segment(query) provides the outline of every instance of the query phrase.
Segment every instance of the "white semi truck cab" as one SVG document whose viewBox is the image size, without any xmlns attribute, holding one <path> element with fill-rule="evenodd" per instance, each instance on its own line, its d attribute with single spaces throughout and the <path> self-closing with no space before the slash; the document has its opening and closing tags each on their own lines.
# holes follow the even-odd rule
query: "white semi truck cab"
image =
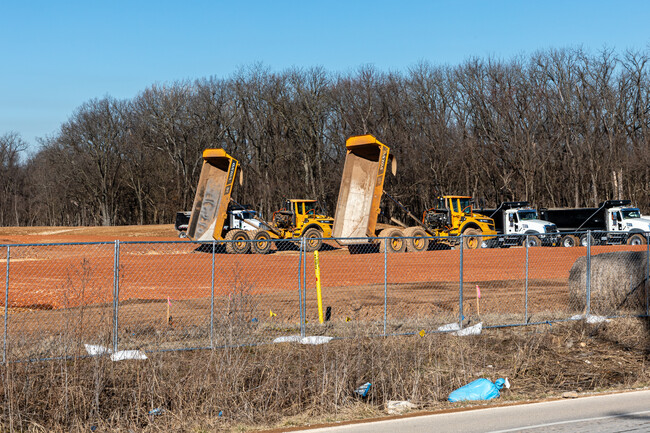
<svg viewBox="0 0 650 433">
<path fill-rule="evenodd" d="M 491 246 L 512 246 L 523 245 L 527 241 L 529 246 L 554 245 L 559 241 L 559 234 L 556 225 L 548 221 L 540 219 L 537 210 L 530 207 L 528 202 L 524 201 L 517 202 L 503 202 L 495 209 L 481 209 L 476 212 L 489 216 L 494 219 L 497 232 L 500 236 L 494 239 Z"/>
<path fill-rule="evenodd" d="M 645 243 L 645 237 L 650 231 L 650 218 L 643 217 L 639 209 L 634 207 L 614 207 L 607 209 L 607 231 L 611 233 L 610 237 L 617 238 L 622 243 L 622 237 L 617 235 L 623 234 L 626 242 L 631 245 L 639 245 Z"/>
<path fill-rule="evenodd" d="M 257 219 L 257 212 L 253 210 L 248 206 L 234 206 L 230 205 L 227 211 L 227 218 L 224 223 L 224 230 L 228 231 L 236 229 L 247 231 L 251 231 L 259 229 L 262 225 L 261 221 Z M 180 238 L 186 237 L 188 225 L 191 215 L 191 211 L 180 211 L 182 212 L 177 212 L 175 224 L 175 228 Z M 198 240 L 212 240 L 211 237 L 206 236 Z"/>
</svg>

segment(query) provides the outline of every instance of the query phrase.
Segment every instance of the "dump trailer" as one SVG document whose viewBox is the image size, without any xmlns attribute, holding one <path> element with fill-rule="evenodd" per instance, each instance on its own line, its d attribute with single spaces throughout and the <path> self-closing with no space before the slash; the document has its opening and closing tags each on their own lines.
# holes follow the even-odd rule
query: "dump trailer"
<svg viewBox="0 0 650 433">
<path fill-rule="evenodd" d="M 586 246 L 589 241 L 589 234 L 591 234 L 591 245 L 610 245 L 621 244 L 636 245 L 645 244 L 650 233 L 650 219 L 642 217 L 639 209 L 631 205 L 631 200 L 609 200 L 602 202 L 597 208 L 562 208 L 540 209 L 541 218 L 553 222 L 563 236 L 560 242 L 562 246 L 570 247 L 575 245 Z"/>
<path fill-rule="evenodd" d="M 362 135 L 348 138 L 346 142 L 347 150 L 332 231 L 332 235 L 341 246 L 354 246 L 363 243 L 362 238 L 371 239 L 377 236 L 376 229 L 387 166 L 390 160 L 393 174 L 396 172 L 396 162 L 390 153 L 389 147 L 380 142 L 373 135 Z"/>
<path fill-rule="evenodd" d="M 225 246 L 227 253 L 247 253 L 250 249 L 250 245 L 248 232 L 252 228 L 259 228 L 260 220 L 243 218 L 252 215 L 245 209 L 234 209 L 231 205 L 231 197 L 240 163 L 222 149 L 206 149 L 203 153 L 203 163 L 193 205 L 185 233 L 187 238 L 194 241 L 219 240 L 227 240 Z M 239 181 L 241 182 L 241 171 Z"/>
<path fill-rule="evenodd" d="M 559 243 L 560 236 L 556 225 L 548 221 L 543 220 L 539 218 L 537 210 L 530 207 L 529 202 L 525 201 L 512 201 L 508 202 L 502 202 L 496 209 L 488 209 L 484 208 L 476 210 L 478 213 L 493 219 L 495 223 L 495 230 L 499 236 L 488 243 L 489 247 L 506 247 L 522 245 L 526 244 L 531 247 L 543 245 L 548 246 L 553 246 Z"/>
<path fill-rule="evenodd" d="M 438 198 L 436 207 L 425 212 L 422 221 L 416 217 L 394 198 L 385 192 L 383 188 L 387 167 L 390 160 L 393 174 L 396 172 L 396 162 L 390 153 L 389 147 L 379 141 L 373 135 L 351 136 L 346 142 L 347 151 L 332 232 L 333 236 L 339 244 L 354 247 L 368 242 L 377 242 L 375 237 L 390 238 L 389 242 L 379 242 L 379 249 L 383 252 L 386 248 L 389 252 L 422 251 L 428 249 L 430 238 L 436 236 L 438 242 L 454 245 L 458 242 L 451 237 L 465 235 L 464 241 L 467 248 L 479 248 L 483 240 L 490 240 L 490 236 L 496 235 L 493 221 L 487 217 L 472 213 L 471 198 L 463 196 L 446 196 Z M 377 219 L 380 212 L 380 204 L 383 193 L 395 201 L 414 222 L 416 226 L 390 227 L 377 231 Z M 488 235 L 482 240 L 481 235 Z"/>
</svg>

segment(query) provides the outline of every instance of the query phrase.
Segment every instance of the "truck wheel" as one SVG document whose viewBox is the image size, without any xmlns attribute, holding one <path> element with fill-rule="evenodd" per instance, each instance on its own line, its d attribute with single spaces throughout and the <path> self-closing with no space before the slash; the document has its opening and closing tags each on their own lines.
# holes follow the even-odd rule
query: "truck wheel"
<svg viewBox="0 0 650 433">
<path fill-rule="evenodd" d="M 401 230 L 392 228 L 382 230 L 379 234 L 379 238 L 388 238 L 387 241 L 383 239 L 379 239 L 379 252 L 382 253 L 386 252 L 391 253 L 400 253 L 405 251 L 406 247 L 406 243 L 403 237 L 404 235 Z"/>
<path fill-rule="evenodd" d="M 253 253 L 260 254 L 267 254 L 270 252 L 272 243 L 271 240 L 271 236 L 268 231 L 264 230 L 256 230 L 251 233 L 251 237 L 253 241 L 251 245 L 251 249 Z"/>
<path fill-rule="evenodd" d="M 595 245 L 595 241 L 594 237 L 586 233 L 585 233 L 580 236 L 579 241 L 579 245 L 585 248 L 590 240 L 591 247 Z"/>
<path fill-rule="evenodd" d="M 473 228 L 469 228 L 463 232 L 463 247 L 466 249 L 475 249 L 480 248 L 482 242 L 481 231 Z"/>
<path fill-rule="evenodd" d="M 646 243 L 646 239 L 640 234 L 632 234 L 627 240 L 627 245 L 643 245 Z"/>
<path fill-rule="evenodd" d="M 312 227 L 307 230 L 302 234 L 305 239 L 306 251 L 308 252 L 312 252 L 320 249 L 322 245 L 323 241 L 322 236 L 323 238 L 323 233 L 319 229 Z"/>
<path fill-rule="evenodd" d="M 226 240 L 225 247 L 227 253 L 232 254 L 245 254 L 249 251 L 251 246 L 249 240 L 250 240 L 247 232 L 243 230 L 232 230 L 228 231 L 224 239 Z"/>
<path fill-rule="evenodd" d="M 541 246 L 541 241 L 539 237 L 534 235 L 530 235 L 526 237 L 528 239 L 524 238 L 524 242 L 523 243 L 525 247 L 526 243 L 528 247 L 536 247 Z"/>
<path fill-rule="evenodd" d="M 578 243 L 578 239 L 573 235 L 566 235 L 562 237 L 560 241 L 560 245 L 563 247 L 574 247 L 579 244 Z"/>
<path fill-rule="evenodd" d="M 418 227 L 410 227 L 404 230 L 404 235 L 406 243 L 406 252 L 419 252 L 428 250 L 429 243 L 429 239 L 427 234 L 422 228 Z"/>
</svg>

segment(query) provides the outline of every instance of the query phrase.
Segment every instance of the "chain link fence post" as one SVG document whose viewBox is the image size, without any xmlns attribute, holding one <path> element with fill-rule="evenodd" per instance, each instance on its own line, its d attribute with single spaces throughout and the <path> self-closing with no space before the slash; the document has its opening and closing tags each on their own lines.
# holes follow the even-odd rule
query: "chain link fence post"
<svg viewBox="0 0 650 433">
<path fill-rule="evenodd" d="M 459 238 L 460 242 L 459 269 L 460 267 L 459 276 L 459 326 L 462 330 L 464 317 L 463 314 L 463 253 L 464 249 L 463 242 L 463 235 L 461 234 Z"/>
<path fill-rule="evenodd" d="M 524 304 L 525 309 L 524 324 L 528 324 L 528 300 L 529 278 L 529 235 L 526 235 L 525 246 L 526 246 L 525 267 L 525 306 Z"/>
<path fill-rule="evenodd" d="M 646 316 L 648 316 L 650 307 L 649 304 L 650 279 L 650 232 L 646 232 L 646 282 L 645 286 L 646 290 L 645 289 L 646 299 Z"/>
<path fill-rule="evenodd" d="M 592 239 L 591 232 L 589 229 L 587 232 L 587 247 L 586 270 L 586 304 L 585 315 L 590 315 L 591 290 L 591 247 Z"/>
<path fill-rule="evenodd" d="M 113 351 L 114 353 L 118 351 L 118 331 L 119 327 L 118 320 L 119 296 L 119 267 L 120 245 L 119 240 L 115 240 L 114 255 L 113 280 Z"/>
<path fill-rule="evenodd" d="M 384 338 L 386 335 L 386 330 L 388 319 L 388 239 L 384 239 Z"/>
<path fill-rule="evenodd" d="M 6 364 L 7 360 L 8 331 L 8 309 L 9 287 L 10 261 L 10 246 L 7 246 L 6 263 L 6 273 L 5 292 L 4 315 L 4 327 L 3 350 L 3 363 Z"/>
<path fill-rule="evenodd" d="M 214 296 L 215 276 L 215 254 L 216 244 L 214 240 L 212 243 L 212 251 L 211 288 L 210 311 L 210 341 L 211 349 L 214 349 L 215 345 L 214 344 L 214 300 L 215 300 Z"/>
</svg>

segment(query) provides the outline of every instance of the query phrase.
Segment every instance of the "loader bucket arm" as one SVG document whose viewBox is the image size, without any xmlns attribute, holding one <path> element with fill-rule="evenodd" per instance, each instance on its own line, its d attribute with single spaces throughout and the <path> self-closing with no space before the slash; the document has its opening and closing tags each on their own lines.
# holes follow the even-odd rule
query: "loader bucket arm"
<svg viewBox="0 0 650 433">
<path fill-rule="evenodd" d="M 239 163 L 222 149 L 206 149 L 203 153 L 203 164 L 187 230 L 187 237 L 192 240 L 222 240 L 223 227 L 227 217 L 227 211 Z"/>
<path fill-rule="evenodd" d="M 349 240 L 345 238 L 357 238 L 374 237 L 377 218 L 380 211 L 380 205 L 386 171 L 389 161 L 392 157 L 389 147 L 380 142 L 373 135 L 351 136 L 346 142 L 347 151 L 334 220 L 332 234 L 340 245 L 359 244 L 359 240 Z M 393 174 L 396 170 L 396 164 L 393 158 L 391 162 Z"/>
</svg>

